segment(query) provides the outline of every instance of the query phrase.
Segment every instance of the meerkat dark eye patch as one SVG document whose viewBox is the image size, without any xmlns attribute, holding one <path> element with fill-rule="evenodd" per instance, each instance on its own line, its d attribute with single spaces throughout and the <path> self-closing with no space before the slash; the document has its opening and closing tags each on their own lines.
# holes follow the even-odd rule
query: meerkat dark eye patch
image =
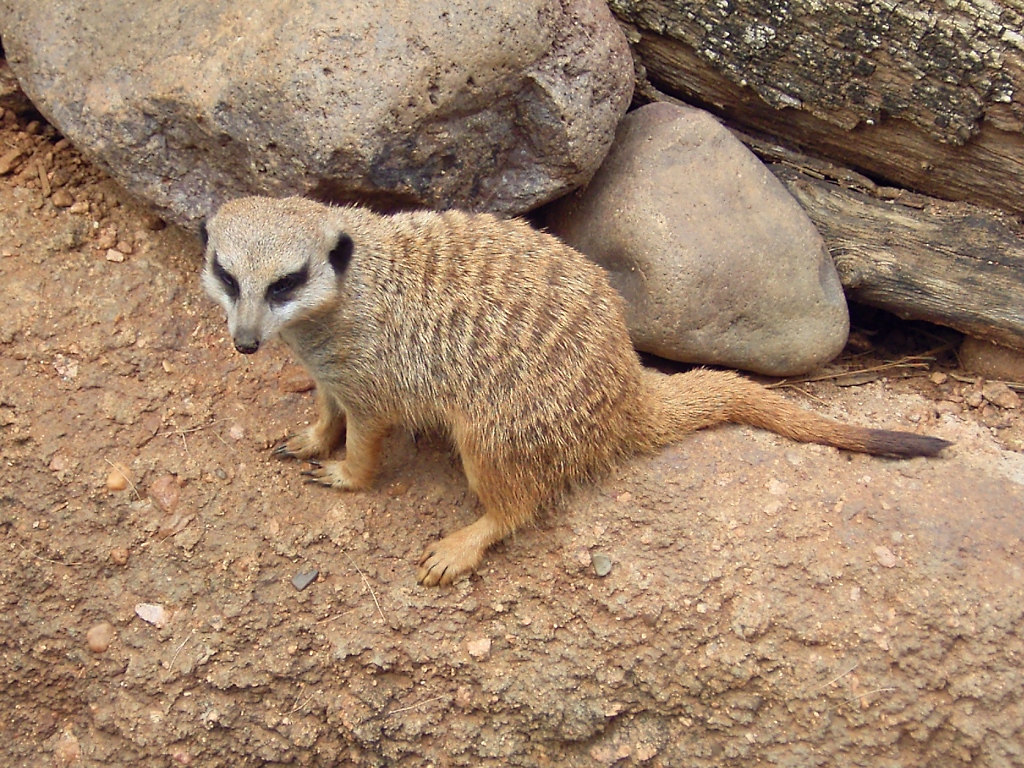
<svg viewBox="0 0 1024 768">
<path fill-rule="evenodd" d="M 266 297 L 269 302 L 278 304 L 283 303 L 291 299 L 294 292 L 308 281 L 308 266 L 304 266 L 301 270 L 296 271 L 286 275 L 271 283 L 266 292 Z"/>
<path fill-rule="evenodd" d="M 229 273 L 220 263 L 215 254 L 212 264 L 212 270 L 214 275 L 221 283 L 229 297 L 233 300 L 237 300 L 240 294 L 240 288 L 236 278 Z"/>
<path fill-rule="evenodd" d="M 207 226 L 205 220 L 200 223 L 199 234 L 202 245 L 204 249 L 207 247 L 209 239 L 208 231 Z"/>
<path fill-rule="evenodd" d="M 350 262 L 354 248 L 354 244 L 351 237 L 343 232 L 329 254 L 329 261 L 336 275 L 339 276 L 346 270 Z"/>
</svg>

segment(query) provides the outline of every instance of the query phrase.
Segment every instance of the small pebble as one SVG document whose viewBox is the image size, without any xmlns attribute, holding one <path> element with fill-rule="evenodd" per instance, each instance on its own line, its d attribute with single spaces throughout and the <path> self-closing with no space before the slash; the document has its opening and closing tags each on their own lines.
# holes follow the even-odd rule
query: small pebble
<svg viewBox="0 0 1024 768">
<path fill-rule="evenodd" d="M 122 263 L 125 259 L 125 255 L 121 252 L 115 249 L 108 249 L 105 256 L 106 260 L 111 262 L 118 263 Z"/>
<path fill-rule="evenodd" d="M 54 761 L 57 766 L 74 766 L 82 764 L 82 751 L 79 741 L 69 726 L 60 735 L 54 748 Z"/>
<path fill-rule="evenodd" d="M 119 239 L 117 229 L 113 227 L 105 227 L 98 232 L 96 237 L 95 248 L 100 251 L 106 251 L 110 249 L 114 249 Z"/>
<path fill-rule="evenodd" d="M 24 153 L 24 150 L 18 148 L 14 148 L 3 155 L 0 159 L 0 175 L 5 175 L 13 170 L 17 161 L 21 158 Z"/>
<path fill-rule="evenodd" d="M 108 475 L 106 481 L 106 488 L 110 491 L 121 491 L 126 489 L 129 484 L 128 472 L 120 466 L 115 466 Z"/>
<path fill-rule="evenodd" d="M 292 367 L 282 372 L 279 382 L 280 387 L 282 391 L 292 393 L 300 393 L 310 391 L 316 387 L 315 382 L 305 369 L 296 367 Z"/>
<path fill-rule="evenodd" d="M 397 481 L 392 483 L 387 487 L 386 491 L 389 496 L 393 498 L 401 497 L 403 495 L 408 491 L 411 486 L 407 481 Z"/>
<path fill-rule="evenodd" d="M 319 570 L 313 569 L 308 571 L 298 573 L 290 579 L 294 588 L 298 591 L 302 591 L 317 579 Z"/>
<path fill-rule="evenodd" d="M 135 605 L 135 612 L 138 617 L 151 624 L 159 628 L 164 627 L 167 623 L 169 617 L 166 611 L 162 605 L 156 604 L 139 603 Z"/>
<path fill-rule="evenodd" d="M 884 546 L 878 546 L 874 548 L 874 552 L 879 562 L 883 567 L 892 568 L 896 566 L 898 561 L 894 553 L 888 548 Z"/>
<path fill-rule="evenodd" d="M 155 504 L 166 513 L 170 513 L 177 506 L 180 496 L 180 488 L 174 475 L 164 475 L 154 481 L 149 488 L 149 495 Z"/>
<path fill-rule="evenodd" d="M 608 556 L 601 554 L 594 554 L 592 557 L 592 562 L 595 572 L 600 578 L 608 575 L 612 569 L 612 561 Z"/>
<path fill-rule="evenodd" d="M 1020 407 L 1020 396 L 1015 392 L 1005 383 L 1001 381 L 988 381 L 983 385 L 982 394 L 985 400 L 1001 408 L 1014 409 Z"/>
<path fill-rule="evenodd" d="M 115 547 L 110 551 L 109 556 L 111 563 L 119 566 L 123 566 L 127 564 L 129 559 L 129 551 L 123 547 Z"/>
<path fill-rule="evenodd" d="M 74 204 L 74 200 L 70 193 L 63 189 L 56 189 L 53 193 L 50 199 L 53 206 L 59 208 L 69 208 Z"/>
<path fill-rule="evenodd" d="M 638 742 L 635 753 L 635 757 L 638 762 L 645 762 L 650 760 L 658 754 L 658 749 L 654 746 L 646 742 Z M 748 733 L 747 736 L 749 741 L 753 742 L 752 734 Z"/>
<path fill-rule="evenodd" d="M 95 653 L 103 653 L 108 649 L 113 639 L 115 632 L 113 625 L 109 622 L 104 621 L 90 628 L 86 635 L 86 639 L 89 650 Z"/>
<path fill-rule="evenodd" d="M 467 643 L 467 648 L 470 655 L 477 659 L 481 659 L 486 658 L 490 654 L 492 643 L 491 638 L 479 638 L 481 639 L 472 640 Z"/>
</svg>

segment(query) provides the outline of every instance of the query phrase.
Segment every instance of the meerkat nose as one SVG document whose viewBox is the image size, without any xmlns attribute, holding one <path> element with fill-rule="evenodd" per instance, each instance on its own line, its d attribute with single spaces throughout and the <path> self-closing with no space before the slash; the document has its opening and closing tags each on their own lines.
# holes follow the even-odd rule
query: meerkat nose
<svg viewBox="0 0 1024 768">
<path fill-rule="evenodd" d="M 259 349 L 259 341 L 254 339 L 235 339 L 234 344 L 237 351 L 243 354 L 253 354 Z"/>
</svg>

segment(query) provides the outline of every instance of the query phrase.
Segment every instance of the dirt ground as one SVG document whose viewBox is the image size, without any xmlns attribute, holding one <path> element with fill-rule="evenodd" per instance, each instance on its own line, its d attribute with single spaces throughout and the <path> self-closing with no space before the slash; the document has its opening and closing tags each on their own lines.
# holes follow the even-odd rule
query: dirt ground
<svg viewBox="0 0 1024 768">
<path fill-rule="evenodd" d="M 302 482 L 300 464 L 271 459 L 269 448 L 312 416 L 311 382 L 279 343 L 249 358 L 232 351 L 221 314 L 198 290 L 199 247 L 193 237 L 148 215 L 43 122 L 7 110 L 0 121 L 0 462 L 0 765 L 13 766 L 434 765 L 438 766 L 1023 765 L 1021 538 L 1024 534 L 1024 429 L 1012 390 L 975 380 L 956 368 L 954 333 L 866 318 L 847 353 L 821 380 L 796 384 L 790 395 L 808 407 L 855 422 L 931 433 L 956 442 L 940 459 L 896 462 L 795 443 L 749 428 L 707 430 L 653 457 L 633 461 L 492 552 L 479 574 L 449 590 L 417 587 L 414 568 L 425 542 L 473 519 L 476 510 L 450 451 L 431 436 L 393 435 L 378 489 L 350 496 Z"/>
</svg>

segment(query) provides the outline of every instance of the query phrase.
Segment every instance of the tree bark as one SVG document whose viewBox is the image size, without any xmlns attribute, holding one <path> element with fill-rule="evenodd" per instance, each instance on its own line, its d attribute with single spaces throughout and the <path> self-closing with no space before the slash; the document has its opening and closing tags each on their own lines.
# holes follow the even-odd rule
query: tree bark
<svg viewBox="0 0 1024 768">
<path fill-rule="evenodd" d="M 891 183 L 945 199 L 977 202 L 1024 214 L 1024 12 L 1021 2 L 969 0 L 955 5 L 924 2 L 881 3 L 770 3 L 742 0 L 726 3 L 683 2 L 679 0 L 609 0 L 614 12 L 634 26 L 630 37 L 652 83 L 671 94 L 705 106 L 740 125 L 763 132 Z"/>
</svg>

